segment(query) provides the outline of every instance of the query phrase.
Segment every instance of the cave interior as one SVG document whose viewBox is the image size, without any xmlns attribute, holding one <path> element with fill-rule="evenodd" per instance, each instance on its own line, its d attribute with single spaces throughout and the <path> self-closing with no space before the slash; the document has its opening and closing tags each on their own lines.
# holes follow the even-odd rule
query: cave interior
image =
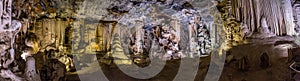
<svg viewBox="0 0 300 81">
<path fill-rule="evenodd" d="M 181 81 L 238 81 L 300 81 L 300 20 L 300 0 L 0 0 L 0 81 L 95 81 L 164 81 L 178 80 Z M 151 75 L 143 72 L 139 73 L 140 69 L 136 69 L 133 65 L 143 68 L 163 69 L 153 77 L 143 79 L 130 76 L 125 73 L 122 68 L 137 73 L 142 76 L 149 76 Z M 99 79 L 94 77 L 100 71 L 105 75 L 105 79 Z M 186 69 L 181 67 L 190 65 L 197 65 L 196 68 Z M 159 67 L 162 62 L 166 63 L 163 68 Z M 179 74 L 184 77 L 178 78 Z"/>
</svg>

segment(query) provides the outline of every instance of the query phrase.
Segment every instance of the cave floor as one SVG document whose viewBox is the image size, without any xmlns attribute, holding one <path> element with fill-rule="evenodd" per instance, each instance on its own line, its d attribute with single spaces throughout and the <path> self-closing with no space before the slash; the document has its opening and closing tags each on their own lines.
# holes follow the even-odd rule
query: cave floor
<svg viewBox="0 0 300 81">
<path fill-rule="evenodd" d="M 285 57 L 284 59 L 280 59 L 275 61 L 276 62 L 272 62 L 270 66 L 266 68 L 260 68 L 260 64 L 258 63 L 251 63 L 252 61 L 249 61 L 249 66 L 247 70 L 241 70 L 237 67 L 241 67 L 240 62 L 236 59 L 232 61 L 225 63 L 222 73 L 221 77 L 220 77 L 219 81 L 291 81 L 291 72 L 292 72 L 289 68 L 289 62 L 288 64 Z M 159 74 L 152 78 L 143 80 L 142 79 L 138 79 L 128 76 L 121 71 L 115 64 L 112 64 L 108 65 L 103 63 L 99 63 L 103 72 L 110 81 L 172 81 L 176 75 L 178 71 L 180 64 L 180 60 L 171 60 L 166 62 L 166 64 L 164 68 Z M 276 41 L 281 41 L 281 44 L 283 44 L 290 43 L 288 38 L 284 37 L 282 38 L 278 38 L 251 40 L 251 41 L 256 43 L 251 43 L 234 47 L 230 50 L 231 55 L 243 53 L 246 55 L 250 55 L 254 56 L 258 54 L 267 51 L 265 50 L 271 51 L 267 53 L 272 53 L 276 56 L 278 53 L 280 57 L 280 53 L 275 50 L 277 49 L 271 49 L 274 44 L 275 44 L 279 43 Z M 211 61 L 210 55 L 209 57 L 200 58 L 201 61 L 200 61 L 197 74 L 195 80 L 196 81 L 204 81 L 209 66 L 215 65 L 216 66 L 221 66 L 223 65 L 218 65 L 218 63 L 210 63 Z M 67 81 L 80 81 L 78 75 L 76 74 L 68 74 L 67 77 Z M 89 78 L 89 81 L 96 81 L 93 77 L 89 77 L 89 75 L 94 73 L 87 73 L 82 77 Z M 86 72 L 93 72 L 93 67 L 90 67 L 90 69 L 86 68 Z M 214 77 L 209 77 L 210 81 L 215 79 L 219 77 L 216 76 Z M 187 76 L 192 75 L 190 74 L 183 74 Z M 267 42 L 265 43 L 261 42 L 263 41 Z M 283 41 L 288 41 L 286 42 L 282 42 Z M 254 59 L 250 59 L 248 60 L 252 60 Z M 271 56 L 270 59 L 272 59 Z M 195 59 L 190 59 L 193 60 Z"/>
<path fill-rule="evenodd" d="M 273 67 L 265 70 L 265 69 L 256 70 L 254 71 L 250 71 L 244 72 L 233 68 L 227 67 L 225 66 L 220 79 L 219 81 L 284 81 L 281 79 L 290 77 L 289 76 L 289 74 L 286 74 L 282 73 L 282 70 L 286 70 L 287 66 L 286 68 L 278 67 Z M 144 80 L 131 77 L 125 74 L 115 65 L 110 65 L 102 64 L 101 67 L 102 70 L 108 79 L 110 81 L 172 81 L 175 77 L 177 73 L 178 69 L 180 65 L 180 60 L 174 60 L 172 61 L 168 61 L 166 64 L 166 65 L 163 70 L 159 74 L 152 78 Z M 196 76 L 195 81 L 204 81 L 204 78 L 208 67 L 203 66 L 204 64 L 200 64 L 201 65 L 199 68 Z M 67 77 L 67 81 L 80 81 L 78 75 L 74 74 L 69 74 Z M 89 81 L 98 81 L 93 79 L 96 79 L 88 76 L 93 74 L 94 73 L 90 73 L 83 76 L 84 77 L 89 79 Z M 185 74 L 186 76 L 191 75 L 189 74 Z M 207 66 L 209 60 L 207 59 Z M 214 78 L 218 78 L 216 77 L 211 77 Z"/>
<path fill-rule="evenodd" d="M 167 61 L 165 66 L 161 72 L 159 74 L 152 78 L 144 80 L 140 79 L 137 79 L 129 76 L 125 74 L 114 64 L 109 65 L 102 63 L 100 63 L 101 68 L 104 74 L 105 74 L 109 81 L 172 81 L 175 77 L 179 68 L 180 64 L 180 60 L 170 60 L 172 61 Z M 67 77 L 67 81 L 80 81 L 78 75 L 74 74 L 69 74 Z M 198 73 L 196 77 L 197 77 L 197 81 L 199 81 L 200 77 L 198 76 L 202 76 L 204 75 L 200 72 L 205 72 L 205 69 L 208 69 L 204 67 L 199 67 L 199 69 Z M 85 75 L 82 77 L 86 77 L 88 78 L 90 74 L 94 74 L 92 73 Z M 92 80 L 95 78 L 90 77 L 90 80 L 88 81 L 95 81 L 97 80 Z M 208 60 L 205 61 L 209 61 L 208 58 L 204 58 Z M 205 65 L 208 65 L 209 62 L 205 62 L 208 63 Z M 88 68 L 87 68 L 83 70 L 88 70 Z M 187 75 L 191 75 L 189 74 L 184 74 Z M 204 61 L 203 58 L 202 61 Z M 203 65 L 205 64 L 200 64 Z M 126 66 L 125 64 L 124 66 Z"/>
<path fill-rule="evenodd" d="M 289 76 L 289 74 L 285 74 L 281 72 L 284 70 L 287 70 L 288 67 L 282 68 L 284 67 L 274 67 L 266 69 L 261 69 L 253 71 L 249 71 L 245 72 L 229 67 L 225 66 L 221 76 L 221 79 L 218 81 L 284 81 L 281 79 L 290 77 Z M 143 80 L 134 78 L 126 75 L 115 65 L 111 65 L 101 64 L 101 68 L 104 73 L 108 79 L 110 81 L 172 81 L 175 77 L 177 73 L 178 69 L 180 65 L 180 60 L 174 60 L 172 61 L 168 61 L 166 64 L 166 65 L 162 71 L 156 76 L 150 79 Z M 197 73 L 195 81 L 204 81 L 205 74 L 206 74 L 209 62 L 209 60 L 208 58 L 204 59 L 201 59 L 203 63 L 205 60 L 207 64 L 200 64 L 200 66 Z M 67 77 L 67 81 L 80 81 L 78 75 L 74 74 L 69 74 Z M 93 77 L 89 77 L 89 75 L 91 75 L 94 73 L 89 73 L 82 77 L 89 78 L 90 80 L 88 81 L 96 81 Z M 185 74 L 186 76 L 191 75 L 189 74 Z"/>
</svg>

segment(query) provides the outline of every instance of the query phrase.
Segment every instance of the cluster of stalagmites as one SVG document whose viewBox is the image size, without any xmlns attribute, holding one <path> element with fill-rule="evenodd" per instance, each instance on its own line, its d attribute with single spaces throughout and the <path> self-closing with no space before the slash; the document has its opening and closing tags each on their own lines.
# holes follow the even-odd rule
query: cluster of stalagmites
<svg viewBox="0 0 300 81">
<path fill-rule="evenodd" d="M 199 26 L 197 28 L 197 44 L 200 46 L 197 46 L 198 51 L 199 53 L 197 54 L 201 54 L 208 55 L 209 51 L 210 53 L 212 48 L 211 45 L 211 40 L 209 31 L 206 25 L 202 23 L 198 24 Z"/>
<path fill-rule="evenodd" d="M 145 32 L 143 49 L 149 53 L 152 46 L 153 45 L 159 44 L 162 47 L 166 53 L 163 55 L 153 55 L 156 56 L 163 56 L 159 58 L 161 58 L 167 60 L 174 59 L 178 59 L 182 57 L 186 57 L 181 53 L 180 47 L 179 49 L 179 40 L 175 35 L 175 34 L 170 31 L 169 27 L 165 26 L 157 25 L 158 26 L 148 25 L 148 26 L 144 26 L 143 28 Z M 134 44 L 135 38 L 132 38 L 131 42 L 132 44 L 131 48 L 133 51 L 135 56 L 136 55 L 141 55 L 141 51 L 137 50 L 136 44 Z"/>
<path fill-rule="evenodd" d="M 211 45 L 210 28 L 205 23 L 203 18 L 199 16 L 197 11 L 193 9 L 184 9 L 176 16 L 179 16 L 180 19 L 182 19 L 182 23 L 187 23 L 183 26 L 187 26 L 182 28 L 184 29 L 182 30 L 187 30 L 188 42 L 185 42 L 189 44 L 189 50 L 188 48 L 189 55 L 187 56 L 192 57 L 198 57 L 196 56 L 200 57 L 209 55 L 212 49 Z"/>
<path fill-rule="evenodd" d="M 107 10 L 113 15 L 120 18 L 118 23 L 119 23 L 135 30 L 131 36 L 131 43 L 129 48 L 132 52 L 134 58 L 138 57 L 140 58 L 144 56 L 148 57 L 149 56 L 158 56 L 163 59 L 168 60 L 173 59 L 177 59 L 188 56 L 192 57 L 199 56 L 209 56 L 211 49 L 211 40 L 210 35 L 209 28 L 201 17 L 198 11 L 194 9 L 192 5 L 188 1 L 182 0 L 166 0 L 162 1 L 158 0 L 138 0 L 134 1 L 130 0 L 119 0 L 110 6 Z M 155 49 L 156 45 L 159 45 L 159 47 L 163 48 L 164 54 L 160 54 L 158 55 L 151 51 L 151 49 Z M 180 38 L 184 35 L 185 37 Z M 183 44 L 188 44 L 184 46 Z M 181 49 L 183 46 L 184 49 Z M 154 55 L 151 54 L 154 53 Z"/>
</svg>

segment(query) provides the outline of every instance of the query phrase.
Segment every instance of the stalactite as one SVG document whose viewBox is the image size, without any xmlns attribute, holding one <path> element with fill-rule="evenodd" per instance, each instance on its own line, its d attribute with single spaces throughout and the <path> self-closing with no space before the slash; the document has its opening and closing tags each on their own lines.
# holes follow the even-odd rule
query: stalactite
<svg viewBox="0 0 300 81">
<path fill-rule="evenodd" d="M 282 6 L 284 6 L 282 10 L 283 10 L 284 16 L 284 22 L 286 25 L 287 35 L 295 35 L 295 25 L 293 19 L 294 19 L 293 16 L 293 10 L 292 6 L 291 2 L 292 4 L 291 0 L 284 0 L 283 3 L 284 1 L 284 5 Z"/>
<path fill-rule="evenodd" d="M 76 21 L 75 21 L 73 25 L 74 29 L 73 31 L 72 29 L 72 37 L 73 39 L 72 46 L 73 44 L 72 48 L 73 46 L 72 50 L 74 50 L 74 54 L 77 54 L 82 52 L 82 50 L 80 50 L 79 45 L 80 47 L 80 42 L 81 38 L 80 33 L 80 27 L 84 22 L 82 20 L 78 20 Z"/>
<path fill-rule="evenodd" d="M 195 28 L 197 27 L 195 21 L 193 21 L 193 19 L 189 20 L 188 23 L 190 23 L 187 27 L 189 35 L 188 33 L 189 40 L 189 44 L 188 42 L 190 51 L 190 57 L 194 57 L 194 53 L 195 51 L 194 50 L 196 49 L 195 46 L 194 47 L 196 40 L 195 42 L 195 37 L 196 33 L 195 33 L 197 29 Z M 189 11 L 185 12 L 188 14 L 186 14 L 187 16 L 191 15 L 191 12 L 187 12 Z"/>
<path fill-rule="evenodd" d="M 65 30 L 67 25 L 66 22 L 67 21 L 61 20 L 59 21 L 62 23 L 60 29 L 60 45 L 64 45 L 65 35 L 66 30 L 65 32 Z"/>
<path fill-rule="evenodd" d="M 106 21 L 100 20 L 100 24 L 98 25 L 104 30 L 100 32 L 103 32 L 101 34 L 103 35 L 103 39 L 104 47 L 106 50 L 104 51 L 109 51 L 111 46 L 110 46 L 112 43 L 113 38 L 112 40 L 113 36 L 112 38 L 113 34 L 114 32 L 115 34 L 115 30 L 117 23 L 116 21 Z"/>
<path fill-rule="evenodd" d="M 102 28 L 98 25 L 97 24 L 95 32 L 96 34 L 95 41 L 99 46 L 99 50 L 97 51 L 103 51 L 103 39 L 102 41 L 103 37 L 103 32 L 101 30 Z"/>
<path fill-rule="evenodd" d="M 98 26 L 99 27 L 98 32 L 99 30 L 99 37 L 98 37 L 102 51 L 107 51 L 104 49 L 107 49 L 103 46 L 105 46 L 105 40 L 107 40 L 103 37 L 105 37 L 104 31 L 104 27 Z"/>
<path fill-rule="evenodd" d="M 3 6 L 0 8 L 1 12 L 0 10 L 0 18 L 1 16 L 3 20 L 2 21 L 0 24 L 0 28 L 1 30 L 6 29 L 10 28 L 8 27 L 11 26 L 12 16 L 12 8 L 11 10 L 12 6 L 12 0 L 2 0 L 1 2 Z"/>
<path fill-rule="evenodd" d="M 55 46 L 56 42 L 55 44 L 56 40 L 55 35 L 56 34 L 55 29 L 57 29 L 55 24 L 56 23 L 52 21 L 56 21 L 52 19 L 42 19 L 44 20 L 40 20 L 36 22 L 35 27 L 36 28 L 35 31 L 36 31 L 35 33 L 38 37 L 40 41 L 39 45 L 40 49 L 41 52 L 48 51 L 51 49 L 53 49 L 57 46 Z"/>
<path fill-rule="evenodd" d="M 54 19 L 49 22 L 51 22 L 54 24 L 51 24 L 51 28 L 52 26 L 54 30 L 55 40 L 55 48 L 59 48 L 60 44 L 60 43 L 61 39 L 60 41 L 61 36 L 61 32 L 59 31 L 61 31 L 61 27 L 62 23 L 60 21 L 62 20 L 58 19 L 59 20 Z"/>
<path fill-rule="evenodd" d="M 3 11 L 3 8 L 4 10 L 3 6 L 0 6 L 0 16 L 1 18 L 4 12 Z M 0 23 L 1 25 L 0 26 L 2 30 L 2 21 L 4 20 L 0 19 Z M 0 5 L 4 5 L 3 2 L 5 0 L 1 0 Z"/>
<path fill-rule="evenodd" d="M 179 20 L 174 20 L 175 22 L 174 21 L 175 33 L 174 31 L 176 38 L 177 36 L 179 40 L 180 38 L 180 32 L 182 27 L 181 26 L 181 22 L 180 24 Z"/>
</svg>

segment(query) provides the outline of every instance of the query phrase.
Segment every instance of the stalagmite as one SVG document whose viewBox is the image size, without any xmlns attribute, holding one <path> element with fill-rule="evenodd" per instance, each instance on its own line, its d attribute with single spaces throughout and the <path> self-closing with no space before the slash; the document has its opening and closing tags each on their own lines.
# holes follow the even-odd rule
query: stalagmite
<svg viewBox="0 0 300 81">
<path fill-rule="evenodd" d="M 35 64 L 35 59 L 34 58 L 30 56 L 31 57 L 27 57 L 26 60 L 26 61 L 25 76 L 26 80 L 33 81 L 41 81 L 39 73 L 38 75 L 37 72 Z"/>
<path fill-rule="evenodd" d="M 135 34 L 136 41 L 135 42 L 135 47 L 136 45 L 135 49 L 136 49 L 134 53 L 136 54 L 134 55 L 141 55 L 143 52 L 143 48 L 142 50 L 143 45 L 142 41 L 144 40 L 142 39 L 144 34 L 143 33 L 142 26 L 141 22 L 136 25 L 137 26 L 135 30 L 136 33 Z"/>
<path fill-rule="evenodd" d="M 196 33 L 195 35 L 196 30 L 196 28 L 195 30 L 196 25 L 194 20 L 189 20 L 188 24 L 189 23 L 191 24 L 189 24 L 187 29 L 190 31 L 188 31 L 189 35 L 188 33 L 189 37 L 188 35 L 189 39 L 189 42 L 190 56 L 191 57 L 193 58 L 194 57 L 194 53 L 195 47 L 194 49 L 195 45 L 194 47 L 195 41 L 195 37 Z M 190 15 L 191 17 L 191 12 L 184 12 L 188 14 L 185 15 L 189 17 Z"/>
<path fill-rule="evenodd" d="M 257 32 L 254 36 L 256 38 L 266 38 L 271 37 L 276 35 L 269 30 L 269 26 L 267 24 L 266 18 L 265 17 L 261 17 L 261 19 L 260 24 L 261 24 L 258 30 L 258 34 Z"/>
</svg>

